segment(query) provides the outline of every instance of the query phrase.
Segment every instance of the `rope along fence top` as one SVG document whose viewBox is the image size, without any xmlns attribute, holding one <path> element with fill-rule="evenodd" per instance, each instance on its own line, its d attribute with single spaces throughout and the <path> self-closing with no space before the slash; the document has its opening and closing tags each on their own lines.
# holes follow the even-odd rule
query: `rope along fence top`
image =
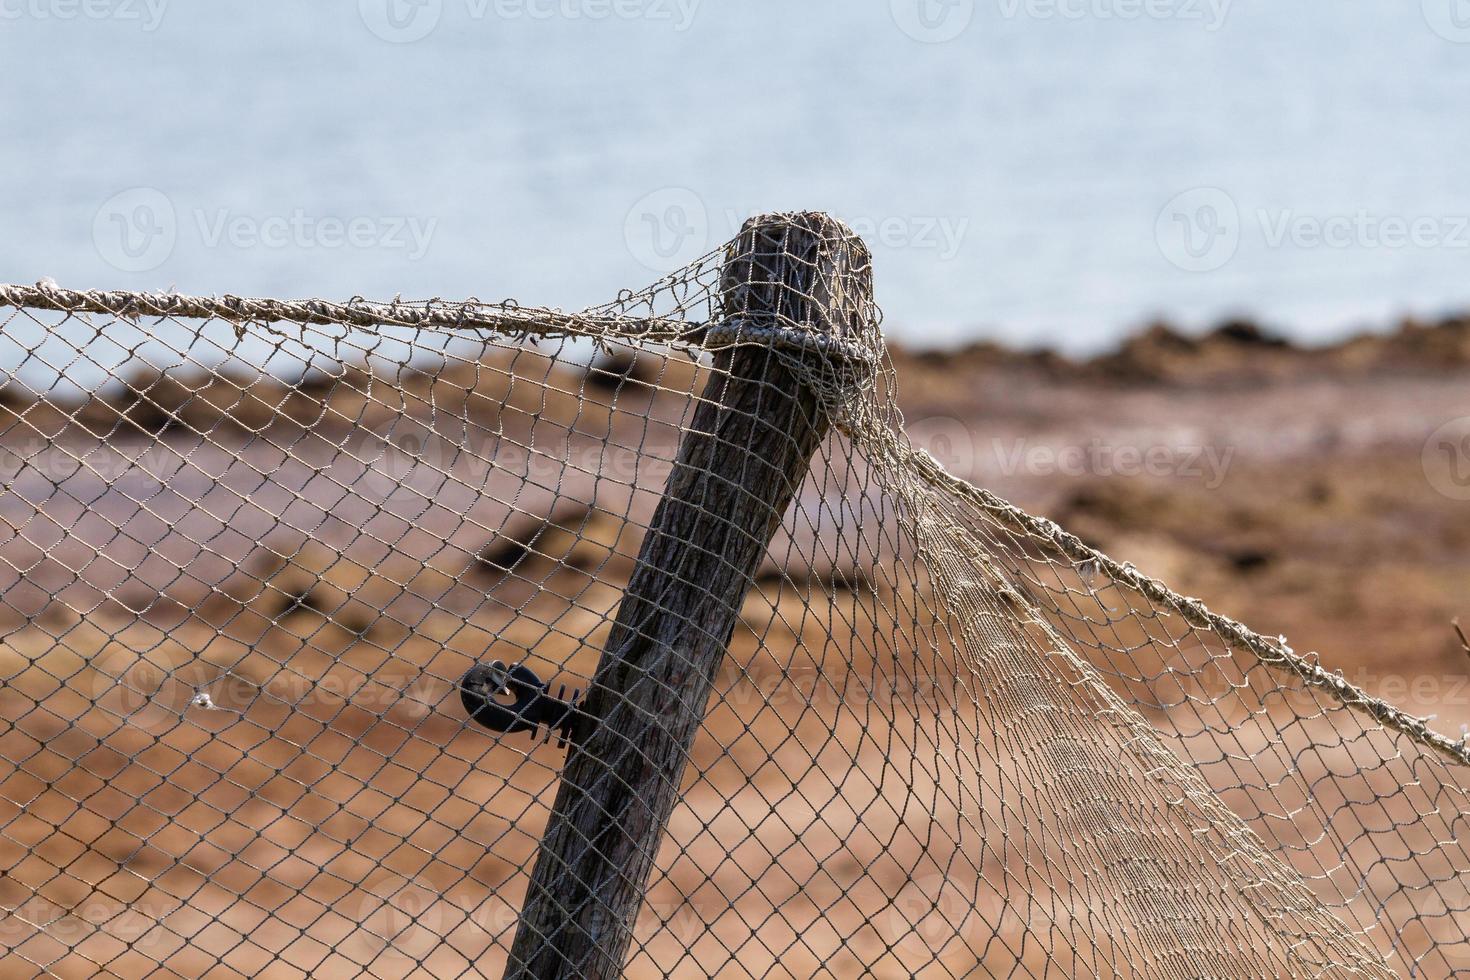
<svg viewBox="0 0 1470 980">
<path fill-rule="evenodd" d="M 731 243 L 654 285 L 579 314 L 502 303 L 286 301 L 0 285 L 0 966 L 8 975 L 351 976 L 1443 976 L 1470 965 L 1470 857 L 1460 843 L 1470 749 L 1332 672 L 953 475 L 905 439 L 864 243 L 827 216 L 802 212 L 753 218 Z"/>
</svg>

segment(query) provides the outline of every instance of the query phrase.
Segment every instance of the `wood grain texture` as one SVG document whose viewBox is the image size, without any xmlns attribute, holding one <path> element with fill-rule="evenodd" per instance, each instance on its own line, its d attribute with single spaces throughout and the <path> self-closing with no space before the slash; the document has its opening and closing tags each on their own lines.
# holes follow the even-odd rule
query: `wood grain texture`
<svg viewBox="0 0 1470 980">
<path fill-rule="evenodd" d="M 506 976 L 519 978 L 620 977 L 653 862 L 679 793 L 690 750 L 755 572 L 830 425 L 827 413 L 790 358 L 769 346 L 743 345 L 722 352 L 683 441 L 574 731 L 573 744 L 525 901 Z M 872 296 L 867 248 L 841 224 L 823 215 L 802 213 L 753 217 L 727 253 L 721 275 L 721 320 L 849 335 L 862 329 Z"/>
</svg>

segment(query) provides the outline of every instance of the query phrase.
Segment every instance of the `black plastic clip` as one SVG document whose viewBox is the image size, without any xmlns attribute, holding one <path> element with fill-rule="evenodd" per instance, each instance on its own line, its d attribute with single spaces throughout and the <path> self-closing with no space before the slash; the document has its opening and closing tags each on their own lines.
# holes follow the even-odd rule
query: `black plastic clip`
<svg viewBox="0 0 1470 980">
<path fill-rule="evenodd" d="M 570 737 L 577 704 L 583 693 L 575 689 L 568 699 L 566 686 L 561 686 L 556 697 L 550 696 L 549 685 L 524 663 L 508 667 L 498 660 L 489 665 L 476 665 L 466 673 L 460 683 L 462 702 L 472 720 L 494 731 L 508 734 L 526 732 L 541 736 L 548 743 L 555 734 L 558 746 L 564 747 Z M 499 699 L 507 696 L 514 698 L 510 704 Z"/>
</svg>

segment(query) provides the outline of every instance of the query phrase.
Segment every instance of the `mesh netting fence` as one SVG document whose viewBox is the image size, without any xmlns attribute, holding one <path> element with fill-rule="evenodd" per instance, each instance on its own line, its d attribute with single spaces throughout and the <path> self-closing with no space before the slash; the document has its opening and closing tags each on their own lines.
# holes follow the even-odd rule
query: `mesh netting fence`
<svg viewBox="0 0 1470 980">
<path fill-rule="evenodd" d="M 493 303 L 300 303 L 0 286 L 0 973 L 6 976 L 373 977 L 579 976 L 1440 977 L 1470 968 L 1470 857 L 1460 843 L 1470 751 L 1322 668 L 946 472 L 904 439 L 862 243 L 830 218 L 801 213 L 754 218 L 733 243 L 652 287 L 579 314 Z"/>
</svg>

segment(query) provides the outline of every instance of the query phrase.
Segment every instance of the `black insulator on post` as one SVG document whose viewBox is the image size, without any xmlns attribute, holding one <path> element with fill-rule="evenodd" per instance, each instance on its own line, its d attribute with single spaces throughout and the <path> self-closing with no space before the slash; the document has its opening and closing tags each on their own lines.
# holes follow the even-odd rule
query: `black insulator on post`
<svg viewBox="0 0 1470 980">
<path fill-rule="evenodd" d="M 488 665 L 474 665 L 460 681 L 461 700 L 472 720 L 494 731 L 509 734 L 524 732 L 539 735 L 549 742 L 554 734 L 560 747 L 567 744 L 581 691 L 575 689 L 568 700 L 566 686 L 561 686 L 556 697 L 551 696 L 549 686 L 530 668 L 523 663 L 509 667 L 498 660 Z M 499 699 L 507 696 L 515 699 L 508 704 Z"/>
</svg>

